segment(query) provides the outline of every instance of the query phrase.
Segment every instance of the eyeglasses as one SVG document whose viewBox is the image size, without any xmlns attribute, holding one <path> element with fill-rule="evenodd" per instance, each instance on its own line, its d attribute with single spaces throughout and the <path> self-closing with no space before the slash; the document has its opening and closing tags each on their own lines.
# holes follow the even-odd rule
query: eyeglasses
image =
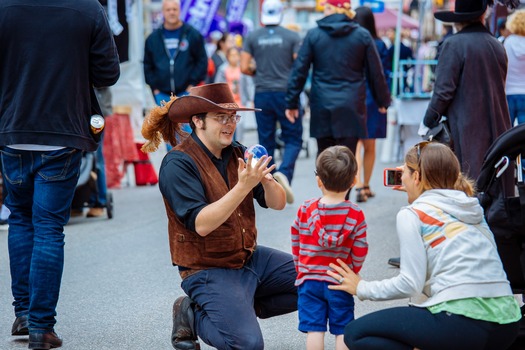
<svg viewBox="0 0 525 350">
<path fill-rule="evenodd" d="M 421 153 L 422 149 L 428 145 L 432 141 L 421 141 L 415 145 L 417 153 L 417 164 L 419 168 L 420 163 Z"/>
<path fill-rule="evenodd" d="M 224 114 L 220 115 L 209 117 L 216 120 L 217 120 L 217 122 L 223 125 L 225 125 L 228 123 L 232 123 L 236 124 L 240 122 L 241 116 L 236 114 L 235 115 L 231 115 Z"/>
</svg>

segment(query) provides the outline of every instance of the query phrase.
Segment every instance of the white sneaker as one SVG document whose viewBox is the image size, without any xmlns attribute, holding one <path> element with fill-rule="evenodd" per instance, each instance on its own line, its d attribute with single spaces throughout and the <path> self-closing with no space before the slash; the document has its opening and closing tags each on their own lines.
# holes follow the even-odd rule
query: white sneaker
<svg viewBox="0 0 525 350">
<path fill-rule="evenodd" d="M 282 186 L 285 191 L 286 195 L 286 202 L 291 205 L 294 201 L 294 196 L 291 187 L 287 178 L 283 173 L 279 172 L 274 172 L 273 176 L 278 183 Z"/>
</svg>

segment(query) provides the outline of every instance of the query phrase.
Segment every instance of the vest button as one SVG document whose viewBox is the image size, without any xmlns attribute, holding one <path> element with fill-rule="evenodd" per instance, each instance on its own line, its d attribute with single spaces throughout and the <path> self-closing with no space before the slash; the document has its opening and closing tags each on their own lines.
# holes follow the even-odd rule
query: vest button
<svg viewBox="0 0 525 350">
<path fill-rule="evenodd" d="M 245 229 L 242 229 L 242 232 L 245 233 Z"/>
</svg>

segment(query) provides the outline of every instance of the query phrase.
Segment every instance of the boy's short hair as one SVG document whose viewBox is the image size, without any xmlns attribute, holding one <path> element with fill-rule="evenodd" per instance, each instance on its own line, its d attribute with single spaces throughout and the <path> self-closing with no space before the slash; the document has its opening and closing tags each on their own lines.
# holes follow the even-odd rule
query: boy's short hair
<svg viewBox="0 0 525 350">
<path fill-rule="evenodd" d="M 321 152 L 316 161 L 316 172 L 325 187 L 328 191 L 341 192 L 346 191 L 351 188 L 357 173 L 357 163 L 354 155 L 348 147 L 344 146 L 332 146 Z"/>
</svg>

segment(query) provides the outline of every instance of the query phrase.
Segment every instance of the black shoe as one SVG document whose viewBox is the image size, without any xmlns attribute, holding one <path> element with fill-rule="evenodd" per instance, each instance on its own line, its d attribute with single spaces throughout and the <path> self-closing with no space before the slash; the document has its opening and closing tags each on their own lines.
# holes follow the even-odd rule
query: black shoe
<svg viewBox="0 0 525 350">
<path fill-rule="evenodd" d="M 22 316 L 16 317 L 16 318 L 12 326 L 12 336 L 24 336 L 29 334 L 28 327 L 29 323 L 28 322 L 28 315 L 24 315 Z"/>
<path fill-rule="evenodd" d="M 54 348 L 62 347 L 62 340 L 54 331 L 46 333 L 29 333 L 29 343 L 28 348 L 38 350 L 46 350 Z"/>
<path fill-rule="evenodd" d="M 193 308 L 194 304 L 190 298 L 186 296 L 177 298 L 173 306 L 173 327 L 171 339 L 174 349 L 181 350 L 200 350 L 200 345 L 194 329 L 194 313 Z"/>
<path fill-rule="evenodd" d="M 388 265 L 389 264 L 395 267 L 399 268 L 400 266 L 400 258 L 398 257 L 394 258 L 390 258 L 388 261 Z"/>
<path fill-rule="evenodd" d="M 362 186 L 361 188 L 356 188 L 356 202 L 363 203 L 361 202 L 366 202 L 368 198 L 365 190 Z"/>
</svg>

